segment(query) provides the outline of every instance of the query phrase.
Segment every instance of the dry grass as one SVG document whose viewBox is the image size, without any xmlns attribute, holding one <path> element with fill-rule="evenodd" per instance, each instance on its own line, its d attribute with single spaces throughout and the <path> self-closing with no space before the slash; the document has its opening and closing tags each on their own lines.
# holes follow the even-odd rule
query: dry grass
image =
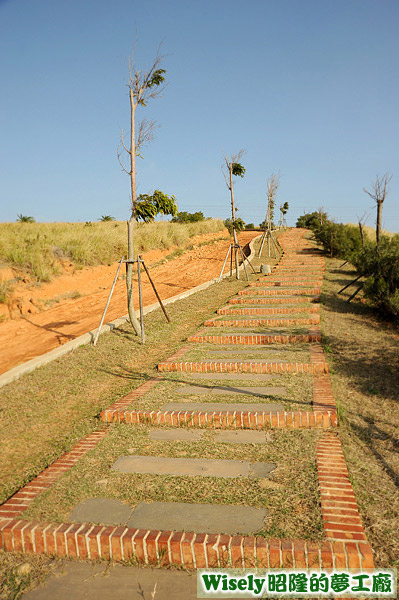
<svg viewBox="0 0 399 600">
<path fill-rule="evenodd" d="M 375 227 L 365 226 L 364 225 L 363 229 L 366 235 L 366 238 L 371 241 L 375 242 L 376 240 L 376 232 Z M 382 230 L 381 234 L 387 236 L 390 238 L 394 236 L 396 234 L 386 230 Z M 358 227 L 358 224 L 348 223 L 347 225 L 353 226 L 354 227 Z"/>
<path fill-rule="evenodd" d="M 79 265 L 91 266 L 101 264 L 111 264 L 121 258 L 127 251 L 126 223 L 122 222 L 99 222 L 90 224 L 76 223 L 0 223 L 0 261 L 6 265 L 23 269 L 38 281 L 48 281 L 59 272 L 61 260 L 70 260 Z M 201 233 L 212 233 L 224 230 L 223 221 L 210 219 L 195 223 L 179 224 L 165 221 L 150 223 L 138 223 L 135 228 L 135 251 L 143 252 L 153 249 L 167 249 L 173 246 L 178 246 L 182 249 L 190 245 L 190 238 Z"/>
<path fill-rule="evenodd" d="M 374 550 L 377 565 L 386 567 L 398 565 L 399 547 L 399 438 L 398 434 L 399 420 L 399 398 L 398 393 L 399 371 L 399 327 L 383 322 L 359 297 L 347 305 L 346 301 L 353 287 L 338 296 L 337 291 L 357 275 L 348 267 L 341 269 L 342 260 L 327 260 L 328 272 L 323 294 L 322 329 L 326 346 L 329 351 L 326 355 L 332 371 L 331 376 L 335 396 L 343 416 L 341 422 L 340 435 L 354 488 L 368 537 Z"/>
</svg>

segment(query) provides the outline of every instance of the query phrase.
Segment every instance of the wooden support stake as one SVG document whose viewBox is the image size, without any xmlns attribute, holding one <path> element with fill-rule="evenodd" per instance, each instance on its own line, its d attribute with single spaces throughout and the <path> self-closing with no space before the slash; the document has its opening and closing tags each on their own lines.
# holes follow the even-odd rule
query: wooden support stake
<svg viewBox="0 0 399 600">
<path fill-rule="evenodd" d="M 138 257 L 137 260 L 138 285 L 139 291 L 139 303 L 140 315 L 141 337 L 141 344 L 145 344 L 144 318 L 143 309 L 142 289 L 141 280 L 140 257 Z"/>
<path fill-rule="evenodd" d="M 97 343 L 105 318 L 110 302 L 116 283 L 121 267 L 124 261 L 124 257 L 122 257 L 122 258 L 119 262 L 119 264 L 113 282 L 107 301 L 100 323 L 93 340 L 94 347 Z"/>
<path fill-rule="evenodd" d="M 141 259 L 141 256 L 139 256 L 149 280 L 155 294 L 163 312 L 168 322 L 170 323 L 171 321 L 167 313 L 160 297 L 157 291 L 154 283 L 145 264 L 144 260 Z"/>
</svg>

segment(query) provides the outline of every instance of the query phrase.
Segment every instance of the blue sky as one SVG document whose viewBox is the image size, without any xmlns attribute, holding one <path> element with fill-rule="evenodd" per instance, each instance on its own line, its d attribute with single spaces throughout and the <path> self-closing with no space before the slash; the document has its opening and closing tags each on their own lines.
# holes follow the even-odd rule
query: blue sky
<svg viewBox="0 0 399 600">
<path fill-rule="evenodd" d="M 129 216 L 129 177 L 121 171 L 116 155 L 120 129 L 129 127 L 128 75 L 127 60 L 136 40 L 136 62 L 139 68 L 149 67 L 161 40 L 167 84 L 164 94 L 140 111 L 142 117 L 160 122 L 154 141 L 143 150 L 144 160 L 138 160 L 138 193 L 151 193 L 155 188 L 176 196 L 180 210 L 202 210 L 206 216 L 229 217 L 229 196 L 221 172 L 223 157 L 245 148 L 246 178 L 237 180 L 238 217 L 257 224 L 264 219 L 267 176 L 276 171 L 282 173 L 277 205 L 289 201 L 288 223 L 293 225 L 300 214 L 323 206 L 336 221 L 355 222 L 366 212 L 369 226 L 375 224 L 375 208 L 361 188 L 369 186 L 377 174 L 392 173 L 391 191 L 384 205 L 383 226 L 391 231 L 399 231 L 399 185 L 398 126 L 399 86 L 399 3 L 395 0 L 211 0 L 141 0 L 0 0 L 0 177 L 1 221 L 14 221 L 18 213 L 34 216 L 39 221 L 93 221 L 106 213 L 123 220 Z"/>
</svg>

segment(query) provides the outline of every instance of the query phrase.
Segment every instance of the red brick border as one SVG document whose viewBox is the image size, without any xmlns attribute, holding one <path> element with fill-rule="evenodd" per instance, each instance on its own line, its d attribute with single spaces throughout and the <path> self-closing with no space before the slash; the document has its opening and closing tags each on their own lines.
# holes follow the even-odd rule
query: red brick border
<svg viewBox="0 0 399 600">
<path fill-rule="evenodd" d="M 283 304 L 289 304 L 296 303 L 305 304 L 310 306 L 321 299 L 318 295 L 310 299 L 299 297 L 286 297 L 282 299 L 273 297 L 265 298 L 257 296 L 253 296 L 252 298 L 247 298 L 242 296 L 242 295 L 228 300 L 228 304 L 277 304 L 281 305 L 283 299 Z"/>
<path fill-rule="evenodd" d="M 302 312 L 311 314 L 315 313 L 319 313 L 320 309 L 320 304 L 311 304 L 310 302 L 308 307 L 284 307 L 280 308 L 270 307 L 265 308 L 263 307 L 258 307 L 246 308 L 248 307 L 239 308 L 233 307 L 235 308 L 227 307 L 221 308 L 216 311 L 218 315 L 229 315 L 233 314 L 244 315 L 260 315 L 283 314 L 300 313 Z"/>
<path fill-rule="evenodd" d="M 309 281 L 307 281 L 302 278 L 295 281 L 285 281 L 280 278 L 273 280 L 257 280 L 259 281 L 248 283 L 249 287 L 278 287 L 284 289 L 291 284 L 294 283 L 294 286 L 302 289 L 303 288 L 322 287 L 322 280 L 319 276 L 319 278 L 313 278 Z"/>
<path fill-rule="evenodd" d="M 352 486 L 350 482 L 344 454 L 339 438 L 331 433 L 327 433 L 316 443 L 316 455 L 324 528 L 328 539 L 343 542 L 367 541 Z"/>
<path fill-rule="evenodd" d="M 190 342 L 204 343 L 227 344 L 262 345 L 280 343 L 284 344 L 291 343 L 313 343 L 321 340 L 321 333 L 313 332 L 309 331 L 309 334 L 300 334 L 294 335 L 290 334 L 280 335 L 273 335 L 257 334 L 247 335 L 233 334 L 215 335 L 197 334 L 188 338 Z"/>
<path fill-rule="evenodd" d="M 313 288 L 289 288 L 273 289 L 251 288 L 253 287 L 238 291 L 238 295 L 254 295 L 275 296 L 282 297 L 287 295 L 290 296 L 303 295 L 301 296 L 310 297 L 319 296 L 321 292 L 321 287 Z"/>
<path fill-rule="evenodd" d="M 328 428 L 337 426 L 337 418 L 335 410 L 313 411 L 290 411 L 268 412 L 238 411 L 175 411 L 127 410 L 115 409 L 111 407 L 101 413 L 101 420 L 108 423 L 115 422 L 137 425 L 141 423 L 155 425 L 169 425 L 175 427 L 202 427 L 214 429 L 249 429 L 253 430 L 272 429 L 294 429 L 317 428 Z"/>
<path fill-rule="evenodd" d="M 225 320 L 211 319 L 204 322 L 204 327 L 255 327 L 259 326 L 278 327 L 285 327 L 297 325 L 316 325 L 320 323 L 320 316 L 309 318 L 297 318 L 293 319 L 287 318 L 257 319 L 236 320 L 238 319 Z"/>
<path fill-rule="evenodd" d="M 100 526 L 82 523 L 68 523 L 54 524 L 6 519 L 0 521 L 0 547 L 5 551 L 24 552 L 28 554 L 45 554 L 63 557 L 97 560 L 129 561 L 134 560 L 141 564 L 162 566 L 175 565 L 184 566 L 188 569 L 218 567 L 311 568 L 373 568 L 373 558 L 370 545 L 364 541 L 344 542 L 327 541 L 321 544 L 317 544 L 304 540 L 267 539 L 252 536 L 201 534 L 154 530 L 131 529 L 126 527 Z"/>
<path fill-rule="evenodd" d="M 166 361 L 158 364 L 158 370 L 162 372 L 168 371 L 187 372 L 225 372 L 260 373 L 264 374 L 271 373 L 328 373 L 328 366 L 326 362 L 318 363 L 266 363 L 251 361 L 253 362 L 221 362 L 217 361 L 211 362 L 182 362 L 182 363 Z"/>
</svg>

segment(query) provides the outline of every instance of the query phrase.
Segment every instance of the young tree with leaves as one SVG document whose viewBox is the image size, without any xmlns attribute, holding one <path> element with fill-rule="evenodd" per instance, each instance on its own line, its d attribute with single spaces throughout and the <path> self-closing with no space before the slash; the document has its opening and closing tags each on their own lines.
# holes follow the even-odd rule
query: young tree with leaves
<svg viewBox="0 0 399 600">
<path fill-rule="evenodd" d="M 245 173 L 245 169 L 240 162 L 245 150 L 241 150 L 237 153 L 228 158 L 225 155 L 224 160 L 225 164 L 223 165 L 222 170 L 225 179 L 226 185 L 230 191 L 231 209 L 232 213 L 231 226 L 234 241 L 235 251 L 236 278 L 239 279 L 239 264 L 238 245 L 237 230 L 241 230 L 241 223 L 238 223 L 235 215 L 236 211 L 234 196 L 233 176 L 238 176 L 243 178 Z"/>
<path fill-rule="evenodd" d="M 126 147 L 123 129 L 121 133 L 121 144 L 123 149 L 128 155 L 130 160 L 129 168 L 125 167 L 121 159 L 121 151 L 118 147 L 118 158 L 123 170 L 130 176 L 131 198 L 131 216 L 127 223 L 128 235 L 128 258 L 126 278 L 128 302 L 128 312 L 131 323 L 137 335 L 141 335 L 141 327 L 135 313 L 133 302 L 133 266 L 134 252 L 133 248 L 134 230 L 134 225 L 139 215 L 138 210 L 138 202 L 136 186 L 136 156 L 140 156 L 141 147 L 152 139 L 156 125 L 154 121 L 149 122 L 144 119 L 140 122 L 136 130 L 136 112 L 139 107 L 145 107 L 149 100 L 156 98 L 163 91 L 164 75 L 166 71 L 160 67 L 163 58 L 159 53 L 159 49 L 149 70 L 144 72 L 136 69 L 133 53 L 129 60 L 129 78 L 128 82 L 130 105 L 130 140 L 129 147 Z"/>
</svg>

